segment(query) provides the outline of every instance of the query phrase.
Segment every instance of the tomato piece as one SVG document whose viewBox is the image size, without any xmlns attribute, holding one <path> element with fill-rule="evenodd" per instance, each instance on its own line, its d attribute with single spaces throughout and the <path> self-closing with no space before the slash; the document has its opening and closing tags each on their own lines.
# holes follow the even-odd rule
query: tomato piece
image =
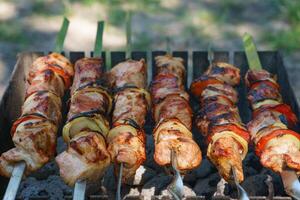
<svg viewBox="0 0 300 200">
<path fill-rule="evenodd" d="M 192 94 L 196 97 L 200 97 L 202 93 L 205 89 L 208 86 L 212 84 L 224 84 L 223 82 L 217 79 L 213 78 L 206 77 L 203 79 L 199 79 L 194 81 L 191 85 L 190 90 Z"/>
<path fill-rule="evenodd" d="M 263 137 L 258 141 L 255 148 L 255 152 L 258 157 L 260 157 L 267 143 L 272 139 L 276 137 L 279 137 L 288 134 L 292 135 L 296 137 L 300 140 L 300 135 L 298 133 L 288 129 L 277 129 L 279 130 L 275 130 Z"/>
</svg>

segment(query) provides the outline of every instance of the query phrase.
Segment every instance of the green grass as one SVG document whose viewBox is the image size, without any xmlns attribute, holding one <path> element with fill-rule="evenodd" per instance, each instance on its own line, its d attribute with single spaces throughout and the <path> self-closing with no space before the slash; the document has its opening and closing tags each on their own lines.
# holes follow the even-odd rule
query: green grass
<svg viewBox="0 0 300 200">
<path fill-rule="evenodd" d="M 21 24 L 17 23 L 14 21 L 7 21 L 4 23 L 0 23 L 0 37 L 2 41 L 10 42 L 14 42 L 18 43 L 22 45 L 26 45 L 28 40 L 28 38 L 24 35 L 23 30 L 23 28 Z"/>
</svg>

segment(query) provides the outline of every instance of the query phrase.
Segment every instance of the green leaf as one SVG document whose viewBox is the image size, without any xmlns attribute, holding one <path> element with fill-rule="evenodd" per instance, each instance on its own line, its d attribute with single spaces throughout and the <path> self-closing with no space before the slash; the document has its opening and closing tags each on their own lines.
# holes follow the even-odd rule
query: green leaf
<svg viewBox="0 0 300 200">
<path fill-rule="evenodd" d="M 261 63 L 258 55 L 256 46 L 251 35 L 247 33 L 245 33 L 243 37 L 244 48 L 246 53 L 247 61 L 248 59 L 249 68 L 253 70 L 258 70 L 262 69 Z"/>
<path fill-rule="evenodd" d="M 105 21 L 98 21 L 97 32 L 95 45 L 94 50 L 94 57 L 101 57 L 102 55 L 103 39 L 104 22 Z"/>
<path fill-rule="evenodd" d="M 54 51 L 59 53 L 62 52 L 63 48 L 66 35 L 69 25 L 69 21 L 65 16 L 63 22 L 63 23 L 59 32 L 57 36 L 55 47 Z"/>
</svg>

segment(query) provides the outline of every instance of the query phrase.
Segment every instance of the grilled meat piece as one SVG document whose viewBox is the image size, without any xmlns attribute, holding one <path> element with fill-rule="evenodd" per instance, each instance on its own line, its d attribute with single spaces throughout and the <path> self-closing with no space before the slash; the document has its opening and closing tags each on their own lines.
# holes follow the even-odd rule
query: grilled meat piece
<svg viewBox="0 0 300 200">
<path fill-rule="evenodd" d="M 27 98 L 24 103 L 22 107 L 22 115 L 38 114 L 46 118 L 51 121 L 52 121 L 58 126 L 60 125 L 61 119 L 62 118 L 61 111 L 61 107 L 62 103 L 60 98 L 51 92 L 45 91 L 39 91 L 35 93 L 34 93 L 28 97 Z"/>
<path fill-rule="evenodd" d="M 175 151 L 178 169 L 182 172 L 193 169 L 200 165 L 202 158 L 200 149 L 196 142 L 193 139 L 191 129 L 192 112 L 189 103 L 189 96 L 185 91 L 185 69 L 183 65 L 183 60 L 180 58 L 175 58 L 170 55 L 166 55 L 164 56 L 159 56 L 155 58 L 157 66 L 157 72 L 151 85 L 151 94 L 153 101 L 153 110 L 152 110 L 154 119 L 157 125 L 153 132 L 153 135 L 155 139 L 155 148 L 154 159 L 156 163 L 162 166 L 166 166 L 171 164 L 171 154 L 172 150 Z"/>
<path fill-rule="evenodd" d="M 236 104 L 238 101 L 238 95 L 236 91 L 229 85 L 225 84 L 214 84 L 212 85 L 208 85 L 203 91 L 200 98 L 204 100 L 204 99 L 216 96 L 225 96 L 229 99 L 230 99 L 233 104 Z"/>
<path fill-rule="evenodd" d="M 139 60 L 141 61 L 129 60 L 120 63 L 112 68 L 108 75 L 108 79 L 110 83 L 110 87 L 116 90 L 116 89 L 121 88 L 125 86 L 133 86 L 137 88 L 146 88 L 147 84 L 147 75 L 146 64 L 144 59 Z"/>
<path fill-rule="evenodd" d="M 56 140 L 57 126 L 53 123 L 43 117 L 36 115 L 28 115 L 18 119 L 14 124 L 12 130 L 12 137 L 15 147 L 2 154 L 0 158 L 0 174 L 7 177 L 10 177 L 15 163 L 22 161 L 26 162 L 26 167 L 25 176 L 35 171 L 40 168 L 49 161 L 54 156 L 56 144 Z"/>
<path fill-rule="evenodd" d="M 111 112 L 112 108 L 112 98 L 110 94 L 104 89 L 100 86 L 96 84 L 92 85 L 92 84 L 81 89 L 76 91 L 73 95 L 71 99 L 70 108 L 68 114 L 68 120 L 72 119 L 73 118 L 82 113 L 95 112 L 99 113 L 103 115 L 107 115 Z"/>
<path fill-rule="evenodd" d="M 153 132 L 154 139 L 155 143 L 155 149 L 154 158 L 157 163 L 162 166 L 170 165 L 171 161 L 171 151 L 174 150 L 176 154 L 177 166 L 178 170 L 182 171 L 182 172 L 193 169 L 199 166 L 201 162 L 202 158 L 201 152 L 199 147 L 193 139 L 191 131 L 178 119 L 169 119 L 167 120 L 163 120 L 159 123 L 157 125 Z"/>
<path fill-rule="evenodd" d="M 242 165 L 242 161 L 241 152 L 245 149 L 243 149 L 240 144 L 238 140 L 237 142 L 233 137 L 228 136 L 227 137 L 225 132 L 224 136 L 209 144 L 207 156 L 218 169 L 219 172 L 222 177 L 226 180 L 232 180 L 232 174 L 231 170 L 233 165 L 235 167 L 238 181 L 241 182 L 244 180 L 243 170 Z"/>
<path fill-rule="evenodd" d="M 279 85 L 277 83 L 277 77 L 274 75 L 265 70 L 248 70 L 245 76 L 245 82 L 247 87 L 249 88 L 254 84 L 262 81 L 266 81 L 274 84 L 275 86 L 276 84 L 278 89 L 279 87 Z"/>
<path fill-rule="evenodd" d="M 236 67 L 228 63 L 222 62 L 218 62 L 214 63 L 206 70 L 205 75 L 216 78 L 216 79 L 224 81 L 225 83 L 230 85 L 233 86 L 238 85 L 240 82 L 240 70 Z"/>
<path fill-rule="evenodd" d="M 60 174 L 64 181 L 69 185 L 74 186 L 77 180 L 85 180 L 89 182 L 94 182 L 99 180 L 103 175 L 110 163 L 110 156 L 106 148 L 106 143 L 105 139 L 97 132 L 87 131 L 83 131 L 71 139 L 67 150 L 62 153 L 56 157 L 56 161 L 58 164 L 60 170 Z"/>
<path fill-rule="evenodd" d="M 261 83 L 251 89 L 248 93 L 248 99 L 250 103 L 250 105 L 253 105 L 257 103 L 268 99 L 273 100 L 274 100 L 281 103 L 282 102 L 282 98 L 278 89 L 273 87 L 269 85 L 264 82 L 261 82 Z"/>
<path fill-rule="evenodd" d="M 103 63 L 102 59 L 98 58 L 82 58 L 75 63 L 75 73 L 72 87 L 71 88 L 71 95 L 73 95 L 75 91 L 87 85 L 96 83 L 98 81 L 103 77 L 102 67 Z"/>
<path fill-rule="evenodd" d="M 192 111 L 188 101 L 184 98 L 180 96 L 176 95 L 168 95 L 163 101 L 153 106 L 153 117 L 156 123 L 157 123 L 162 119 L 176 118 L 179 119 L 190 131 L 192 128 Z"/>
<path fill-rule="evenodd" d="M 123 174 L 122 178 L 123 182 L 128 182 L 134 175 L 136 171 L 140 166 L 146 159 L 145 142 L 145 134 L 142 129 L 138 129 L 128 124 L 124 123 L 116 125 L 109 133 L 108 138 L 109 147 L 108 145 L 108 150 L 110 154 L 112 159 L 116 163 L 114 164 L 120 163 L 124 163 Z M 115 173 L 118 173 L 118 165 L 115 168 Z"/>
<path fill-rule="evenodd" d="M 28 82 L 31 86 L 33 80 L 39 72 L 42 72 L 49 69 L 57 74 L 63 78 L 65 86 L 65 88 L 69 88 L 70 87 L 72 78 L 74 74 L 74 71 L 73 66 L 67 58 L 60 54 L 56 53 L 51 53 L 49 55 L 37 58 L 32 65 L 29 72 L 27 79 Z"/>
<path fill-rule="evenodd" d="M 147 113 L 150 106 L 150 97 L 149 93 L 145 90 L 144 89 L 132 88 L 127 88 L 117 93 L 114 98 L 114 110 L 112 118 L 112 122 L 114 123 L 122 120 L 129 119 L 133 120 L 136 123 L 141 127 L 143 127 L 145 123 L 145 117 Z"/>
<path fill-rule="evenodd" d="M 63 97 L 65 89 L 66 89 L 64 82 L 60 75 L 57 74 L 50 69 L 46 69 L 46 70 L 37 73 L 35 77 L 32 79 L 30 87 L 27 87 L 25 96 L 26 98 L 32 94 L 39 91 L 48 91 L 53 93 L 60 97 Z"/>
</svg>

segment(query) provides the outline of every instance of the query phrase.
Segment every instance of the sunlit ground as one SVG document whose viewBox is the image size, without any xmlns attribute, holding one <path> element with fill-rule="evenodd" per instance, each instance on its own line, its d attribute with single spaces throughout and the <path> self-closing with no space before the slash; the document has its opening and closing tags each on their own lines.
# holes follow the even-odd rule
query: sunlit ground
<svg viewBox="0 0 300 200">
<path fill-rule="evenodd" d="M 133 32 L 133 48 L 143 50 L 166 49 L 166 36 L 171 37 L 171 48 L 178 50 L 191 50 L 206 49 L 209 43 L 213 43 L 214 49 L 231 50 L 242 50 L 241 37 L 245 31 L 254 36 L 259 48 L 263 50 L 278 49 L 284 53 L 293 87 L 300 101 L 300 92 L 296 92 L 300 84 L 297 78 L 300 73 L 300 66 L 297 57 L 300 44 L 300 4 L 295 1 L 275 1 L 269 0 L 263 1 L 255 0 L 247 1 L 228 0 L 224 1 L 206 0 L 201 1 L 197 0 L 182 1 L 178 0 L 161 1 L 157 0 L 132 0 L 124 5 L 125 1 L 107 0 L 98 1 L 94 0 L 65 0 L 61 1 L 55 0 L 32 0 L 22 1 L 14 0 L 10 1 L 0 0 L 0 96 L 4 87 L 8 84 L 9 76 L 16 61 L 16 53 L 23 51 L 48 51 L 54 48 L 55 36 L 60 27 L 63 15 L 67 15 L 71 22 L 64 48 L 68 51 L 89 51 L 93 50 L 96 31 L 97 20 L 105 20 L 104 41 L 104 49 L 109 50 L 124 50 L 126 41 L 125 32 L 125 16 L 128 9 L 133 10 L 132 26 Z"/>
</svg>

